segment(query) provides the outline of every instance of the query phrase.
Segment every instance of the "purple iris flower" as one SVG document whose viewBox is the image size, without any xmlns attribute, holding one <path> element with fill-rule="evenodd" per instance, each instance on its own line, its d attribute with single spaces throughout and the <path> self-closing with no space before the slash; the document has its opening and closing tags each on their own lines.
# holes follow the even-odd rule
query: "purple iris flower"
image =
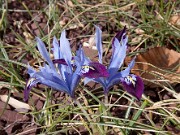
<svg viewBox="0 0 180 135">
<path fill-rule="evenodd" d="M 123 29 L 123 30 L 117 33 L 117 35 L 113 38 L 112 43 L 112 49 L 113 49 L 111 58 L 110 63 L 107 69 L 109 74 L 109 76 L 108 77 L 104 77 L 94 78 L 94 79 L 86 77 L 84 80 L 84 82 L 85 84 L 89 82 L 90 81 L 94 81 L 99 83 L 102 84 L 103 90 L 104 88 L 104 93 L 107 94 L 112 86 L 121 82 L 124 87 L 127 91 L 128 92 L 134 96 L 139 100 L 141 99 L 144 89 L 144 85 L 142 80 L 140 77 L 133 74 L 130 74 L 130 71 L 134 65 L 135 61 L 135 58 L 132 60 L 126 69 L 120 72 L 118 71 L 122 65 L 126 56 L 126 54 L 128 38 L 126 34 L 126 28 Z M 95 26 L 96 28 L 96 44 L 98 51 L 99 59 L 99 61 L 102 65 L 102 58 L 103 52 L 101 38 L 101 33 L 102 33 L 99 27 Z"/>
<path fill-rule="evenodd" d="M 73 98 L 75 89 L 79 83 L 82 76 L 86 76 L 95 78 L 100 76 L 101 77 L 105 77 L 107 76 L 107 72 L 105 66 L 101 64 L 97 63 L 89 62 L 88 58 L 85 56 L 83 51 L 81 48 L 76 52 L 77 56 L 73 56 L 71 51 L 70 44 L 67 38 L 66 37 L 65 31 L 64 30 L 61 34 L 60 41 L 60 45 L 58 41 L 54 36 L 53 41 L 53 48 L 54 60 L 51 60 L 51 59 L 48 53 L 44 44 L 39 37 L 36 38 L 37 42 L 37 46 L 40 53 L 44 59 L 47 63 L 48 64 L 44 64 L 44 66 L 39 68 L 39 71 L 34 70 L 31 66 L 28 66 L 28 74 L 30 75 L 30 79 L 27 81 L 26 86 L 24 92 L 24 101 L 28 100 L 29 93 L 33 86 L 34 86 L 38 83 L 40 83 L 53 88 L 57 90 L 62 91 L 68 94 Z M 102 69 L 105 70 L 103 74 L 99 71 Z"/>
</svg>

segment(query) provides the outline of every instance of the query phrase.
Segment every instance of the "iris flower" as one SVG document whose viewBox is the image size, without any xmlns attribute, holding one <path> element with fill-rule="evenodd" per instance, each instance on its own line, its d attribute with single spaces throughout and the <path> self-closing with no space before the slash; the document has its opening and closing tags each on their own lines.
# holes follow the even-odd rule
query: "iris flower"
<svg viewBox="0 0 180 135">
<path fill-rule="evenodd" d="M 126 54 L 128 38 L 126 34 L 126 29 L 125 27 L 122 31 L 118 32 L 116 36 L 113 38 L 112 43 L 112 55 L 109 66 L 107 68 L 109 75 L 108 77 L 104 77 L 94 78 L 94 79 L 86 77 L 84 80 L 84 82 L 85 84 L 89 82 L 90 81 L 94 81 L 99 83 L 102 84 L 103 89 L 105 94 L 108 94 L 109 90 L 113 85 L 117 84 L 122 83 L 123 87 L 127 90 L 127 92 L 131 94 L 137 98 L 139 100 L 141 99 L 144 89 L 144 85 L 142 80 L 139 76 L 132 74 L 130 74 L 130 71 L 133 67 L 135 62 L 135 58 L 132 60 L 126 69 L 119 72 L 119 69 L 122 65 L 126 56 Z M 101 31 L 99 27 L 95 26 L 96 28 L 96 46 L 98 50 L 99 61 L 102 65 L 102 57 L 103 53 L 101 37 L 102 32 Z"/>
<path fill-rule="evenodd" d="M 40 38 L 36 38 L 37 42 L 37 46 L 39 51 L 43 58 L 43 59 L 48 63 L 43 66 L 39 68 L 39 71 L 34 70 L 31 66 L 28 66 L 28 74 L 30 75 L 30 79 L 27 81 L 26 86 L 24 92 L 24 98 L 25 102 L 28 99 L 29 93 L 33 86 L 34 86 L 38 83 L 40 83 L 53 88 L 60 91 L 64 92 L 68 94 L 73 98 L 75 89 L 79 83 L 81 78 L 81 77 L 86 76 L 90 78 L 93 77 L 93 78 L 100 77 L 106 77 L 108 74 L 105 66 L 99 63 L 90 62 L 86 56 L 81 48 L 76 52 L 77 56 L 73 56 L 71 51 L 70 44 L 67 38 L 66 37 L 65 31 L 64 30 L 61 34 L 60 41 L 60 45 L 58 41 L 54 36 L 53 41 L 53 49 L 54 60 L 51 60 L 51 59 L 46 49 L 45 45 L 41 40 Z M 105 70 L 102 74 L 101 69 Z"/>
</svg>

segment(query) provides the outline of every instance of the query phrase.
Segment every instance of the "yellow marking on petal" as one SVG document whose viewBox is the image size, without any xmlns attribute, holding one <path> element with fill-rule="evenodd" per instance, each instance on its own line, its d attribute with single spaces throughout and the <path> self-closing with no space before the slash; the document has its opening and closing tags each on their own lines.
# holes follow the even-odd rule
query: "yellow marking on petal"
<svg viewBox="0 0 180 135">
<path fill-rule="evenodd" d="M 72 61 L 71 59 L 71 61 L 72 66 L 75 62 L 74 58 Z"/>
<path fill-rule="evenodd" d="M 75 56 L 75 54 L 76 53 L 72 52 L 72 56 Z"/>
<path fill-rule="evenodd" d="M 135 80 L 132 80 L 134 79 L 130 76 L 127 76 L 127 79 L 131 81 L 130 82 L 133 84 L 134 88 L 136 83 Z"/>
<path fill-rule="evenodd" d="M 88 66 L 82 66 L 82 69 L 84 69 L 88 68 Z"/>
<path fill-rule="evenodd" d="M 94 70 L 96 69 L 90 66 L 86 65 L 81 67 L 84 69 L 90 69 Z"/>
<path fill-rule="evenodd" d="M 89 72 L 90 68 L 91 70 L 95 70 L 96 69 L 92 67 L 87 65 L 83 65 L 85 66 L 82 66 L 82 70 L 84 74 L 85 73 Z"/>
</svg>

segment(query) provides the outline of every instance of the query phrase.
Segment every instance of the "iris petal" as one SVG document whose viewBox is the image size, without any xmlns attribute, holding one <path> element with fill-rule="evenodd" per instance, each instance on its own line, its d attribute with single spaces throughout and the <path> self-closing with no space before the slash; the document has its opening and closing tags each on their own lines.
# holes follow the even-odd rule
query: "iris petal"
<svg viewBox="0 0 180 135">
<path fill-rule="evenodd" d="M 53 49 L 54 59 L 60 59 L 60 46 L 58 41 L 56 37 L 54 37 L 53 40 L 53 46 L 54 48 Z"/>
<path fill-rule="evenodd" d="M 117 72 L 117 71 L 121 66 L 124 61 L 124 60 L 126 56 L 126 51 L 127 47 L 126 43 L 128 42 L 126 42 L 121 45 L 120 44 L 117 38 L 115 38 L 113 48 L 113 52 L 111 60 L 109 67 L 109 69 L 113 68 L 113 71 L 109 71 L 112 72 Z"/>
<path fill-rule="evenodd" d="M 75 72 L 72 77 L 71 86 L 70 84 L 71 93 L 71 97 L 74 97 L 74 91 L 77 86 L 79 83 L 81 78 L 80 75 L 76 74 Z"/>
<path fill-rule="evenodd" d="M 134 57 L 131 61 L 127 68 L 125 70 L 121 71 L 122 78 L 123 77 L 125 77 L 129 75 L 130 74 L 130 70 L 134 67 L 135 62 L 135 58 L 137 57 Z"/>
<path fill-rule="evenodd" d="M 64 91 L 68 93 L 68 88 L 65 82 L 66 81 L 63 81 L 57 72 L 52 72 L 52 70 L 50 68 L 46 67 L 42 67 L 40 72 L 37 72 L 32 76 L 38 79 L 39 81 L 40 79 L 40 83 L 44 84 L 53 88 L 55 88 L 55 89 Z"/>
<path fill-rule="evenodd" d="M 101 35 L 102 37 L 102 32 L 99 27 L 95 26 L 96 28 L 96 32 L 95 36 L 96 46 L 98 50 L 99 60 L 100 63 L 102 63 L 102 57 L 103 51 L 102 46 Z"/>
<path fill-rule="evenodd" d="M 102 77 L 97 78 L 93 79 L 96 80 L 94 81 L 101 84 L 103 88 L 105 94 L 107 94 L 109 89 L 108 90 L 108 86 L 106 85 L 108 85 L 106 81 L 106 78 Z"/>
<path fill-rule="evenodd" d="M 89 59 L 89 57 L 88 59 L 84 53 L 83 49 L 80 47 L 76 52 L 77 57 L 79 58 L 81 62 L 80 61 L 81 65 L 86 65 L 91 62 Z"/>
<path fill-rule="evenodd" d="M 108 74 L 106 67 L 103 65 L 97 62 L 91 62 L 87 65 L 82 66 L 82 67 L 81 71 L 84 77 L 94 78 L 103 77 L 108 77 L 109 76 L 109 72 Z"/>
<path fill-rule="evenodd" d="M 36 37 L 37 42 L 37 46 L 39 51 L 44 59 L 46 60 L 53 70 L 54 68 L 55 70 L 54 64 L 53 66 L 52 60 L 51 60 L 46 48 L 45 45 L 39 37 Z"/>
<path fill-rule="evenodd" d="M 27 71 L 30 76 L 31 78 L 35 72 L 36 74 L 36 72 L 29 64 L 28 66 L 28 71 Z"/>
<path fill-rule="evenodd" d="M 53 88 L 57 90 L 65 92 L 69 94 L 71 93 L 65 81 L 62 80 L 60 76 L 56 71 L 51 69 L 50 66 L 45 64 L 44 67 L 40 67 L 40 71 L 38 72 L 37 72 L 31 67 L 28 68 L 28 71 L 31 77 L 27 82 L 26 87 L 24 91 L 25 100 L 29 99 L 28 98 L 29 93 L 33 86 L 37 84 L 38 83 L 40 83 Z"/>
<path fill-rule="evenodd" d="M 116 38 L 120 41 L 118 42 L 120 42 L 122 38 L 125 38 L 126 34 L 125 36 L 126 33 L 126 26 L 122 29 L 124 30 L 119 31 L 113 39 L 112 44 L 114 44 L 115 37 Z M 123 35 L 124 35 L 124 36 L 123 36 Z"/>
<path fill-rule="evenodd" d="M 27 101 L 28 99 L 28 98 L 30 91 L 32 88 L 33 87 L 40 81 L 35 78 L 31 78 L 26 82 L 26 86 L 24 92 L 24 101 Z"/>
<path fill-rule="evenodd" d="M 62 31 L 60 39 L 60 49 L 62 53 L 63 57 L 68 65 L 70 66 L 71 65 L 72 55 L 72 54 L 69 41 L 68 40 L 66 37 L 66 35 L 65 31 L 66 30 Z"/>
<path fill-rule="evenodd" d="M 74 97 L 74 91 L 78 84 L 79 84 L 81 77 L 78 73 L 79 73 L 81 69 L 81 65 L 78 57 L 76 56 L 75 55 L 74 59 L 76 67 L 76 68 L 72 76 L 71 75 L 72 79 L 70 87 L 71 91 L 71 97 Z"/>
<path fill-rule="evenodd" d="M 144 85 L 142 79 L 138 76 L 131 74 L 130 75 L 126 77 L 122 80 L 122 84 L 127 92 L 134 96 L 139 100 L 140 100 L 144 91 Z M 128 77 L 130 78 L 127 78 Z"/>
<path fill-rule="evenodd" d="M 66 61 L 63 59 L 56 59 L 52 60 L 54 64 L 56 63 L 60 64 L 67 65 Z"/>
<path fill-rule="evenodd" d="M 121 67 L 124 60 L 126 56 L 126 52 L 127 46 L 128 37 L 126 35 L 126 27 L 124 27 L 124 29 L 118 32 L 114 38 L 113 37 L 112 43 L 112 47 L 113 49 L 111 61 L 109 66 L 110 72 L 112 75 L 115 72 Z M 113 68 L 112 70 L 110 69 Z"/>
<path fill-rule="evenodd" d="M 64 58 L 68 66 L 62 65 L 61 66 L 60 71 L 65 81 L 65 77 L 64 73 L 67 72 L 71 74 L 73 73 L 71 62 L 72 58 L 72 54 L 69 41 L 68 40 L 66 37 L 66 35 L 65 31 L 66 30 L 62 31 L 60 39 L 60 49 L 62 56 L 63 60 Z"/>
</svg>

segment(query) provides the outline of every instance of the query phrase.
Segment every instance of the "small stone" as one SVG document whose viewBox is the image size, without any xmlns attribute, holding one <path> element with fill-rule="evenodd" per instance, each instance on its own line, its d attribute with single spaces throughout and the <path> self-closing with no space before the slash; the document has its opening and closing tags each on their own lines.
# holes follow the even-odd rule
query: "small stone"
<svg viewBox="0 0 180 135">
<path fill-rule="evenodd" d="M 31 27 L 33 30 L 38 29 L 38 25 L 37 27 L 36 23 L 32 23 L 31 26 Z"/>
<path fill-rule="evenodd" d="M 46 23 L 41 23 L 39 24 L 40 28 L 45 29 L 47 27 Z"/>
<path fill-rule="evenodd" d="M 66 23 L 64 20 L 63 21 L 62 19 L 59 23 L 59 24 L 61 27 L 67 24 Z"/>
<path fill-rule="evenodd" d="M 44 17 L 42 21 L 44 23 L 46 23 L 47 21 Z"/>
<path fill-rule="evenodd" d="M 170 99 L 170 98 L 166 93 L 163 97 L 163 101 L 164 100 Z"/>
<path fill-rule="evenodd" d="M 36 106 L 37 110 L 41 110 L 42 109 L 44 104 L 43 103 L 41 100 L 38 100 L 35 106 Z"/>
<path fill-rule="evenodd" d="M 54 93 L 54 97 L 55 99 L 59 98 L 60 94 L 61 93 L 57 91 L 57 92 Z"/>
<path fill-rule="evenodd" d="M 39 29 L 35 29 L 37 30 L 34 30 L 34 32 L 36 36 L 40 36 L 40 32 Z"/>
<path fill-rule="evenodd" d="M 46 35 L 48 32 L 48 28 L 46 24 L 47 23 L 40 23 L 39 25 L 40 27 L 44 32 Z"/>
<path fill-rule="evenodd" d="M 88 85 L 91 89 L 92 88 L 94 87 L 96 83 L 91 81 L 92 82 L 87 83 L 87 87 Z"/>
<path fill-rule="evenodd" d="M 74 5 L 71 0 L 68 0 L 67 5 L 68 3 L 68 6 L 73 8 L 74 6 Z"/>
</svg>

